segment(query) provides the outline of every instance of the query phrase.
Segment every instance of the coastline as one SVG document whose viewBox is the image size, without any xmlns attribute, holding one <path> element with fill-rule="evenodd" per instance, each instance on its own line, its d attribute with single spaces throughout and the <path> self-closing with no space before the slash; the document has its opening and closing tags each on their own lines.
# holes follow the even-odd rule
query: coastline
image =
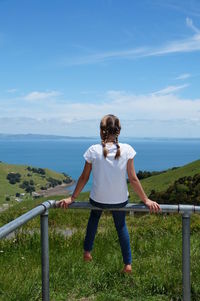
<svg viewBox="0 0 200 301">
<path fill-rule="evenodd" d="M 72 182 L 68 183 L 69 184 L 64 184 L 58 185 L 54 187 L 51 187 L 46 190 L 40 190 L 35 192 L 38 194 L 40 195 L 38 196 L 50 197 L 48 196 L 61 195 L 69 195 L 69 193 L 70 191 L 64 188 L 74 185 L 75 181 L 73 179 Z"/>
</svg>

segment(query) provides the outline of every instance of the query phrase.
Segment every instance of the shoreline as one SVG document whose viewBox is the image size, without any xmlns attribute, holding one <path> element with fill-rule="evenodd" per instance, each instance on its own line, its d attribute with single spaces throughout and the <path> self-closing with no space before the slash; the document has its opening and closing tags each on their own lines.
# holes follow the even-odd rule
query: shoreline
<svg viewBox="0 0 200 301">
<path fill-rule="evenodd" d="M 47 197 L 57 195 L 69 195 L 69 193 L 70 191 L 64 188 L 74 185 L 75 181 L 73 179 L 72 182 L 68 183 L 69 184 L 64 183 L 60 185 L 54 186 L 56 187 L 51 187 L 46 190 L 41 190 L 35 192 L 38 194 L 39 194 L 39 196 Z"/>
</svg>

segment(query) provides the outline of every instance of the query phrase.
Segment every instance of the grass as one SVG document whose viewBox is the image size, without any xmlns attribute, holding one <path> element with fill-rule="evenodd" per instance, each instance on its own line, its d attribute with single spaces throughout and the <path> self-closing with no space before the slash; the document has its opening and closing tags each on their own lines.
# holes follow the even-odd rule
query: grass
<svg viewBox="0 0 200 301">
<path fill-rule="evenodd" d="M 129 229 L 133 259 L 133 275 L 123 275 L 121 271 L 123 266 L 121 253 L 116 233 L 110 213 L 104 213 L 101 218 L 93 252 L 93 261 L 89 263 L 83 262 L 82 257 L 84 235 L 90 211 L 80 210 L 74 210 L 50 209 L 49 214 L 50 275 L 50 301 L 72 301 L 76 300 L 85 301 L 116 301 L 120 300 L 151 301 L 182 301 L 182 265 L 181 261 L 182 251 L 182 238 L 181 215 L 169 214 L 158 215 L 142 214 L 127 215 L 127 224 Z M 0 263 L 1 267 L 0 280 L 0 301 L 41 301 L 41 273 L 40 226 L 40 216 L 26 223 L 19 231 L 15 231 L 15 238 L 0 240 Z M 193 301 L 200 301 L 200 288 L 199 284 L 200 270 L 200 216 L 195 214 L 191 218 L 191 293 Z M 153 189 L 161 192 L 177 179 L 183 176 L 193 175 L 199 172 L 200 159 L 182 167 L 165 173 L 142 180 L 142 185 L 147 194 Z M 36 200 L 29 199 L 17 204 L 0 214 L 0 226 L 14 219 L 47 199 L 41 198 Z M 73 236 L 65 237 L 58 229 L 63 230 L 70 229 L 75 230 Z M 132 191 L 129 185 L 131 201 L 138 202 L 138 198 Z M 86 192 L 79 196 L 80 201 L 88 199 L 90 193 Z M 62 196 L 57 196 L 52 198 L 61 200 Z"/>
<path fill-rule="evenodd" d="M 116 233 L 110 213 L 104 213 L 100 221 L 98 234 L 96 236 L 92 262 L 86 263 L 82 261 L 83 243 L 89 212 L 82 210 L 74 210 L 50 209 L 49 214 L 50 275 L 50 301 L 80 300 L 84 301 L 101 300 L 110 301 L 114 300 L 159 301 L 182 300 L 181 247 L 182 249 L 181 216 L 173 214 L 167 215 L 136 214 L 132 216 L 127 215 L 127 223 L 130 235 L 133 258 L 133 275 L 124 275 L 120 272 L 123 266 L 121 253 Z M 0 287 L 0 300 L 13 301 L 41 301 L 41 263 L 40 236 L 37 231 L 40 226 L 38 217 L 23 226 L 22 231 L 16 231 L 16 236 L 10 240 L 5 239 L 0 242 L 0 261 L 1 266 Z M 199 233 L 200 227 L 200 218 L 197 214 L 191 217 L 191 263 L 192 301 L 200 300 L 199 278 L 200 274 L 200 237 Z M 35 201 L 30 200 L 16 205 L 0 215 L 0 223 L 3 224 L 20 215 L 35 206 Z M 62 229 L 77 229 L 73 236 L 67 237 L 56 232 L 57 228 Z M 30 235 L 27 230 L 34 230 L 34 234 Z M 41 199 L 36 202 L 41 203 L 45 199 Z M 85 197 L 85 193 L 81 197 Z"/>
</svg>

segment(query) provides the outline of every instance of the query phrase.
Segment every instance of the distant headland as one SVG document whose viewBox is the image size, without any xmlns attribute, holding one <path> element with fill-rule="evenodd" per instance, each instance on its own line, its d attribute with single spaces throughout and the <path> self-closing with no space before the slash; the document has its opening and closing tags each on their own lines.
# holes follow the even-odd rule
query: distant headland
<svg viewBox="0 0 200 301">
<path fill-rule="evenodd" d="M 14 139 L 23 140 L 30 140 L 28 139 L 35 140 L 67 140 L 71 139 L 75 140 L 79 139 L 88 140 L 94 140 L 99 139 L 99 136 L 72 136 L 44 134 L 34 134 L 32 133 L 22 134 L 4 133 L 0 133 L 0 139 L 6 139 L 10 140 Z M 123 140 L 131 139 L 140 140 L 188 140 L 199 140 L 200 138 L 200 137 L 131 137 L 123 136 L 123 135 L 119 137 Z"/>
</svg>

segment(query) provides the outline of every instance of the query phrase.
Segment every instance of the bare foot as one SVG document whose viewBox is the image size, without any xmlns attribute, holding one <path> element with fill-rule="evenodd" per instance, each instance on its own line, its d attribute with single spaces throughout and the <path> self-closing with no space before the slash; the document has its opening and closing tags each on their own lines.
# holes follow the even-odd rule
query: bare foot
<svg viewBox="0 0 200 301">
<path fill-rule="evenodd" d="M 131 264 L 127 264 L 129 265 L 124 265 L 123 273 L 132 273 L 132 269 Z"/>
<path fill-rule="evenodd" d="M 91 261 L 92 260 L 92 256 L 91 256 L 90 252 L 86 251 L 84 251 L 84 253 L 83 257 L 84 261 Z"/>
</svg>

